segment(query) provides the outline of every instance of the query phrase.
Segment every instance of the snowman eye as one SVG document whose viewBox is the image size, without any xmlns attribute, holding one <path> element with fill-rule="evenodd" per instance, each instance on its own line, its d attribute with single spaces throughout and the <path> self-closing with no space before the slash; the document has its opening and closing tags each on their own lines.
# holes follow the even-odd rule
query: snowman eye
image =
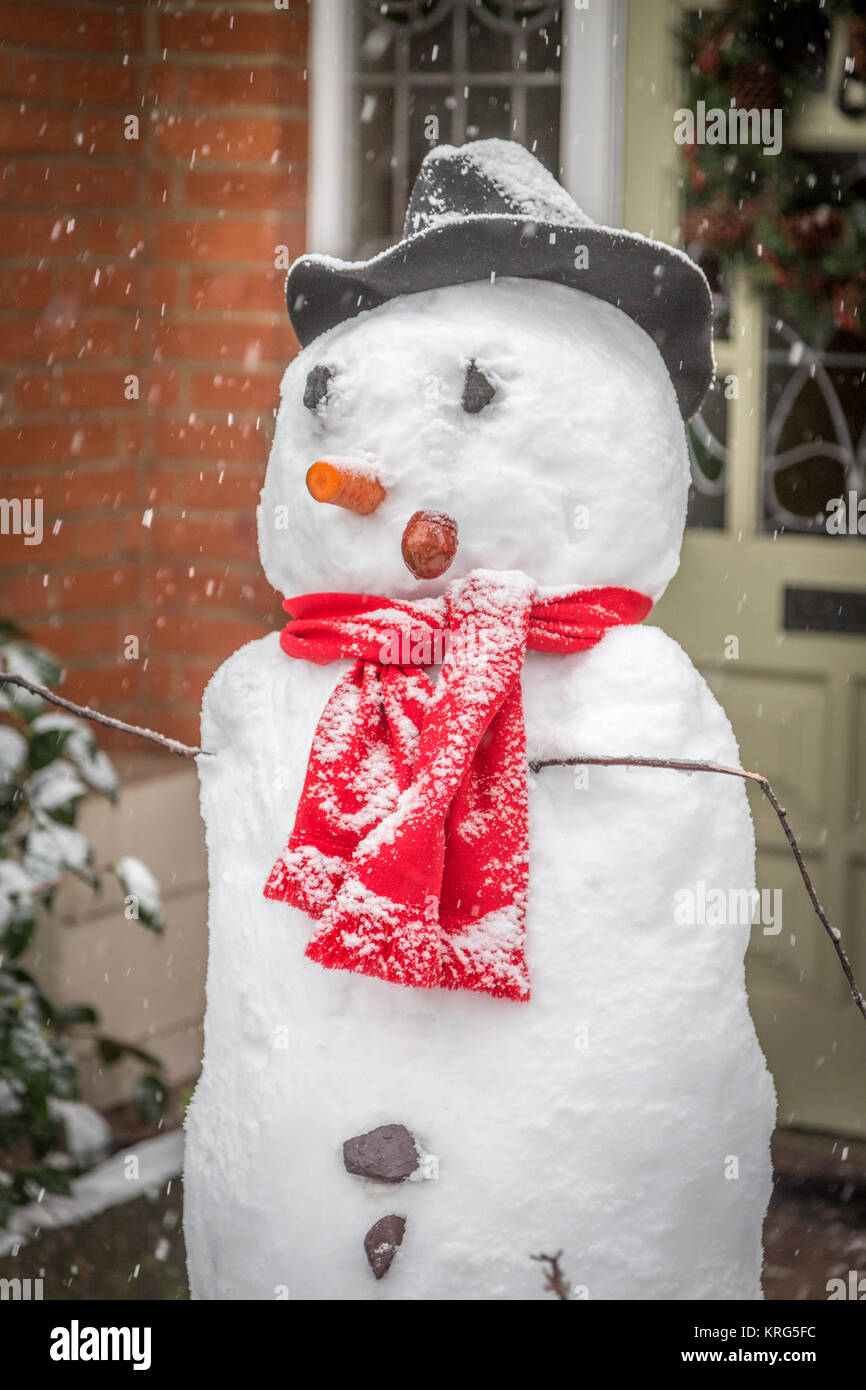
<svg viewBox="0 0 866 1390">
<path fill-rule="evenodd" d="M 325 402 L 328 396 L 329 384 L 335 373 L 333 368 L 319 364 L 312 368 L 307 376 L 303 399 L 305 407 L 315 413 Z"/>
<path fill-rule="evenodd" d="M 496 391 L 494 386 L 472 360 L 467 369 L 461 403 L 465 413 L 476 414 L 483 410 L 495 396 Z"/>
</svg>

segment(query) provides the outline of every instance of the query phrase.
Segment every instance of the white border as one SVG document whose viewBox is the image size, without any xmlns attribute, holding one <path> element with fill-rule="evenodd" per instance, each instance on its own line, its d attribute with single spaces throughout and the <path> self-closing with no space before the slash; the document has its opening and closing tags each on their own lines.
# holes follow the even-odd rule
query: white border
<svg viewBox="0 0 866 1390">
<path fill-rule="evenodd" d="M 624 152 L 627 4 L 624 0 L 563 0 L 563 31 L 561 121 L 561 181 L 585 212 L 603 224 L 619 226 L 622 215 Z"/>
<path fill-rule="evenodd" d="M 308 77 L 310 87 L 306 245 L 316 252 L 339 256 L 347 253 L 349 230 L 347 184 L 349 171 L 347 158 L 350 87 L 349 78 L 351 7 L 347 0 L 312 0 Z"/>
</svg>

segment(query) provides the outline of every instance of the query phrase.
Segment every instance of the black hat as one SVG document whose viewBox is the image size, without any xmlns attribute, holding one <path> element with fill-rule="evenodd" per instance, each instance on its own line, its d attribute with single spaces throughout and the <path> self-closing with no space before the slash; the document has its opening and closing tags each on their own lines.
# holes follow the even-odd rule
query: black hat
<svg viewBox="0 0 866 1390">
<path fill-rule="evenodd" d="M 447 285 L 507 276 L 546 280 L 579 289 L 615 305 L 635 321 L 656 343 L 673 381 L 683 417 L 687 420 L 699 407 L 713 377 L 711 294 L 703 272 L 683 252 L 633 233 L 601 226 L 588 217 L 537 159 L 516 142 L 491 139 L 433 149 L 424 159 L 411 195 L 401 241 L 367 261 L 350 262 L 312 254 L 296 259 L 287 276 L 286 295 L 291 322 L 303 347 L 336 324 L 395 297 Z"/>
</svg>

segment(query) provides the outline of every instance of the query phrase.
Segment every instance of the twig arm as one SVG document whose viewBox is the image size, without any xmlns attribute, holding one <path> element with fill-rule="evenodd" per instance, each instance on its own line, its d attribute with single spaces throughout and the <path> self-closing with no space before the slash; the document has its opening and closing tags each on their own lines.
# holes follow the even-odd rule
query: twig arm
<svg viewBox="0 0 866 1390">
<path fill-rule="evenodd" d="M 840 931 L 832 926 L 816 894 L 802 853 L 784 809 L 776 796 L 768 779 L 761 774 L 710 762 L 629 756 L 584 755 L 572 757 L 530 760 L 529 766 L 532 773 L 538 773 L 546 767 L 591 765 L 659 768 L 679 771 L 713 773 L 737 777 L 758 785 L 775 812 L 796 862 L 813 909 L 829 938 L 839 960 L 855 1004 L 866 1020 L 866 1001 L 855 979 L 850 962 L 842 944 Z"/>
<path fill-rule="evenodd" d="M 189 746 L 152 730 L 128 724 L 111 716 L 102 714 L 88 707 L 84 707 L 54 693 L 47 688 L 16 675 L 0 672 L 0 684 L 10 684 L 26 690 L 67 711 L 108 728 L 137 736 L 154 743 L 178 756 L 187 757 L 194 757 L 205 752 L 201 748 Z"/>
<path fill-rule="evenodd" d="M 587 755 L 563 758 L 533 759 L 529 761 L 530 772 L 537 773 L 547 767 L 592 765 L 656 768 L 693 773 L 710 773 L 736 777 L 758 785 L 775 812 L 796 862 L 813 909 L 831 941 L 847 980 L 853 1000 L 866 1020 L 866 1001 L 856 982 L 849 960 L 841 942 L 841 934 L 830 922 L 816 894 L 800 848 L 786 815 L 767 778 L 758 773 L 715 763 L 682 759 L 669 759 L 635 756 Z M 143 738 L 179 756 L 190 757 L 206 754 L 207 750 L 187 745 L 151 730 L 129 724 L 72 702 L 39 685 L 19 676 L 0 671 L 0 682 L 20 687 L 67 711 L 108 728 Z"/>
</svg>

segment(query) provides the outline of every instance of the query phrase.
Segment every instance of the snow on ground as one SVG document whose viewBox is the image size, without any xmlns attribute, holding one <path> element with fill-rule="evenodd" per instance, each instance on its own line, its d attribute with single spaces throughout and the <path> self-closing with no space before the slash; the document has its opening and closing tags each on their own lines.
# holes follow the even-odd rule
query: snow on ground
<svg viewBox="0 0 866 1390">
<path fill-rule="evenodd" d="M 91 1171 L 74 1181 L 72 1196 L 44 1196 L 43 1200 L 18 1209 L 10 1217 L 8 1228 L 0 1233 L 0 1257 L 13 1253 L 30 1239 L 47 1228 L 58 1228 L 79 1223 L 112 1207 L 127 1203 L 164 1184 L 181 1173 L 183 1158 L 183 1132 L 178 1129 L 120 1150 Z M 134 1156 L 138 1165 L 129 1163 Z"/>
</svg>

